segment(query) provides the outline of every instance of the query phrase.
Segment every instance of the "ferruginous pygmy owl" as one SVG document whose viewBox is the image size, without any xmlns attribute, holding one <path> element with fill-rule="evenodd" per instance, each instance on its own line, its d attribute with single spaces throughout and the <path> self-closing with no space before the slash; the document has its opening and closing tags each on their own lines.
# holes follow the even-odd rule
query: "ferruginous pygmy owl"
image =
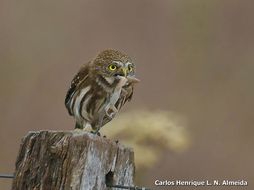
<svg viewBox="0 0 254 190">
<path fill-rule="evenodd" d="M 125 54 L 115 50 L 105 50 L 100 53 L 91 61 L 81 67 L 81 68 L 72 81 L 65 99 L 65 105 L 68 110 L 69 114 L 75 118 L 76 124 L 75 128 L 84 129 L 91 126 L 93 132 L 97 134 L 102 126 L 111 121 L 126 102 L 131 100 L 133 93 L 134 83 L 140 81 L 135 76 L 135 66 L 131 59 Z"/>
</svg>

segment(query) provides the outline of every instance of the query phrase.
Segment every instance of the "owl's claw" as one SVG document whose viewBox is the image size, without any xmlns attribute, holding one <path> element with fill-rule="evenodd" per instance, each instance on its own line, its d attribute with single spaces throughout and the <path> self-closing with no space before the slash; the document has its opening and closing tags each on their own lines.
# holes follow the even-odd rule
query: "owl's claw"
<svg viewBox="0 0 254 190">
<path fill-rule="evenodd" d="M 98 131 L 100 130 L 95 130 L 97 131 L 91 131 L 92 134 L 96 135 L 101 136 L 100 132 Z"/>
</svg>

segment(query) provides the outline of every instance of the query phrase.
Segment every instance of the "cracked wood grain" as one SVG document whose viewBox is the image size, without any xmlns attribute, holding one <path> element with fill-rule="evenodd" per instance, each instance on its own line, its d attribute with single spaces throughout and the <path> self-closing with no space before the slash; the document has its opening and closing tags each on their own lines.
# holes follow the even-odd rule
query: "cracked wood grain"
<svg viewBox="0 0 254 190">
<path fill-rule="evenodd" d="M 67 131 L 63 132 L 49 131 L 40 131 L 38 132 L 30 132 L 23 138 L 16 162 L 16 169 L 12 187 L 13 190 L 77 190 L 107 190 L 105 177 L 107 173 L 111 172 L 112 176 L 111 183 L 129 186 L 134 186 L 134 155 L 133 150 L 113 141 L 82 131 Z"/>
</svg>

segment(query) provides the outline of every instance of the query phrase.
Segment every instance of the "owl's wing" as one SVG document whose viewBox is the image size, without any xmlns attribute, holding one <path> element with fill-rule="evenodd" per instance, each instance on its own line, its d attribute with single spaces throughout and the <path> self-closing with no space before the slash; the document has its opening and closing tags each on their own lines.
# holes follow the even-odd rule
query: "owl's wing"
<svg viewBox="0 0 254 190">
<path fill-rule="evenodd" d="M 71 83 L 71 85 L 68 91 L 67 92 L 65 99 L 65 105 L 70 115 L 74 115 L 73 114 L 71 110 L 71 101 L 74 95 L 79 88 L 82 83 L 88 79 L 89 67 L 89 65 L 88 64 L 84 64 L 86 65 L 82 66 L 78 73 L 76 74 Z"/>
</svg>

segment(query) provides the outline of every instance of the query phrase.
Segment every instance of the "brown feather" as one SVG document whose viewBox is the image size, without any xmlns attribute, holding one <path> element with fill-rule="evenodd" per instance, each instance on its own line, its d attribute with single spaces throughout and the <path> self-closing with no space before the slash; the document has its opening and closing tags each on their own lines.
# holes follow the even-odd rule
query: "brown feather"
<svg viewBox="0 0 254 190">
<path fill-rule="evenodd" d="M 115 61 L 122 63 L 123 68 L 123 64 L 130 64 L 131 60 L 128 56 L 118 51 L 112 50 L 105 50 L 98 55 L 94 60 L 83 66 L 80 69 L 73 79 L 70 86 L 65 98 L 65 105 L 70 115 L 74 116 L 76 123 L 77 128 L 83 128 L 87 123 L 90 124 L 93 130 L 97 131 L 104 125 L 113 119 L 115 115 L 122 107 L 126 102 L 131 100 L 133 94 L 133 90 L 134 82 L 128 81 L 130 82 L 119 88 L 116 86 L 121 84 L 117 75 L 121 74 L 120 67 L 118 71 L 114 73 L 108 70 L 108 65 L 113 63 Z M 107 106 L 113 104 L 113 115 L 109 116 L 108 110 Z M 128 76 L 134 78 L 135 70 L 135 66 L 133 63 L 133 70 Z M 127 65 L 124 65 L 125 69 Z M 115 89 L 118 89 L 116 92 Z"/>
<path fill-rule="evenodd" d="M 85 79 L 86 80 L 88 77 L 89 70 L 89 66 L 90 65 L 86 64 L 82 66 L 79 71 L 75 76 L 72 81 L 70 87 L 67 92 L 65 99 L 65 105 L 70 115 L 73 115 L 70 105 L 72 97 L 73 97 L 77 90 Z"/>
</svg>

